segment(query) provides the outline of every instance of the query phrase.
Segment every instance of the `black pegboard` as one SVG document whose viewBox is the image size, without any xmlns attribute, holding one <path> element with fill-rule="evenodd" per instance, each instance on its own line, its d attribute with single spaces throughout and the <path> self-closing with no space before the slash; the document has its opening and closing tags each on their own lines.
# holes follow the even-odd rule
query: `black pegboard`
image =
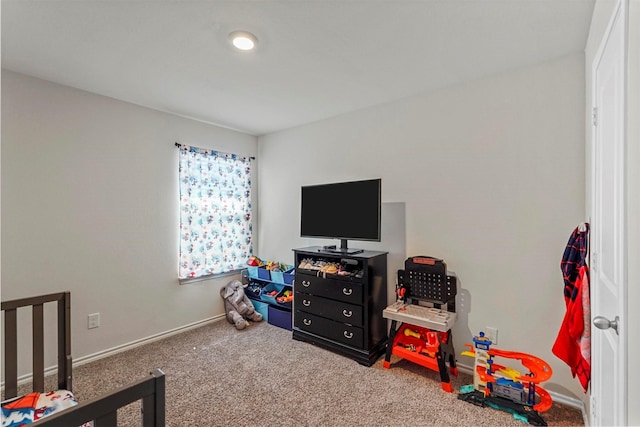
<svg viewBox="0 0 640 427">
<path fill-rule="evenodd" d="M 398 284 L 405 287 L 406 298 L 415 298 L 439 304 L 454 303 L 457 292 L 457 281 L 455 276 L 446 275 L 446 264 L 441 260 L 435 258 L 422 256 L 408 258 L 405 262 L 405 270 L 398 270 Z"/>
</svg>

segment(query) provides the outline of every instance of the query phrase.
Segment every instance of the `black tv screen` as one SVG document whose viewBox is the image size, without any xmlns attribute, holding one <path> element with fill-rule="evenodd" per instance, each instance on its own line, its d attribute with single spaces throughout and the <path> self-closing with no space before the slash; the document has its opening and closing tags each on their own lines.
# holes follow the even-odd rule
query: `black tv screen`
<svg viewBox="0 0 640 427">
<path fill-rule="evenodd" d="M 341 239 L 344 248 L 347 240 L 381 241 L 381 179 L 366 180 L 318 185 L 303 186 L 301 190 L 301 237 L 330 238 Z"/>
</svg>

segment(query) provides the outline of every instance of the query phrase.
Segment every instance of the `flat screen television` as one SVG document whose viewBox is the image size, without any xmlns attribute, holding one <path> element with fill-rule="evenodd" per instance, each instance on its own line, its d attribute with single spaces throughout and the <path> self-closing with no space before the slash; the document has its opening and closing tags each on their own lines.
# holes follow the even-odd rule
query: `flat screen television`
<svg viewBox="0 0 640 427">
<path fill-rule="evenodd" d="M 333 252 L 348 253 L 357 253 L 363 251 L 358 249 L 348 249 L 347 240 L 372 241 L 381 241 L 381 179 L 371 179 L 367 180 L 304 186 L 301 189 L 301 237 L 341 239 L 340 249 L 333 246 L 324 246 L 325 250 Z"/>
</svg>

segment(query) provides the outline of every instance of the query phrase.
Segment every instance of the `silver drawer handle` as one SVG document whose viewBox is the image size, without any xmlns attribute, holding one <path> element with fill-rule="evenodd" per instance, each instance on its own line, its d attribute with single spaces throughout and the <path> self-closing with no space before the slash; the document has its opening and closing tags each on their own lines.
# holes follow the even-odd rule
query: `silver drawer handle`
<svg viewBox="0 0 640 427">
<path fill-rule="evenodd" d="M 302 284 L 304 287 L 308 287 L 310 286 L 310 282 L 304 280 L 303 279 Z"/>
<path fill-rule="evenodd" d="M 312 303 L 308 300 L 304 299 L 303 301 L 303 305 L 307 307 L 309 307 L 311 304 Z"/>
<path fill-rule="evenodd" d="M 303 319 L 303 323 L 307 326 L 311 325 L 312 321 L 308 319 L 304 318 L 306 319 Z"/>
<path fill-rule="evenodd" d="M 344 312 L 342 312 L 345 317 L 351 317 L 353 313 L 352 312 L 351 310 L 347 311 L 346 309 L 344 310 L 342 311 Z"/>
<path fill-rule="evenodd" d="M 343 294 L 347 295 L 351 295 L 352 293 L 352 289 L 343 288 Z"/>
<path fill-rule="evenodd" d="M 346 338 L 351 339 L 353 337 L 353 333 L 345 331 L 344 330 L 343 334 L 345 337 Z"/>
</svg>

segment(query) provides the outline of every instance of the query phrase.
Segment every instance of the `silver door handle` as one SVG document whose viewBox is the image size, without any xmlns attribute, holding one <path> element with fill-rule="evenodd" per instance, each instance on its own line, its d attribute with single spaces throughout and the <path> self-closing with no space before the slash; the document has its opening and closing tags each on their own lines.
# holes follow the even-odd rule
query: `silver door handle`
<svg viewBox="0 0 640 427">
<path fill-rule="evenodd" d="M 345 317 L 350 317 L 352 316 L 352 312 L 353 311 L 349 310 L 344 309 L 343 312 L 342 312 Z"/>
<path fill-rule="evenodd" d="M 343 294 L 344 294 L 348 296 L 352 294 L 352 289 L 343 288 Z"/>
<path fill-rule="evenodd" d="M 343 334 L 346 337 L 344 338 L 351 339 L 353 337 L 353 333 L 352 332 L 344 331 Z"/>
<path fill-rule="evenodd" d="M 598 328 L 604 330 L 611 328 L 619 335 L 618 327 L 619 323 L 619 316 L 616 316 L 614 320 L 610 320 L 602 316 L 596 316 L 593 321 L 594 325 Z"/>
</svg>

